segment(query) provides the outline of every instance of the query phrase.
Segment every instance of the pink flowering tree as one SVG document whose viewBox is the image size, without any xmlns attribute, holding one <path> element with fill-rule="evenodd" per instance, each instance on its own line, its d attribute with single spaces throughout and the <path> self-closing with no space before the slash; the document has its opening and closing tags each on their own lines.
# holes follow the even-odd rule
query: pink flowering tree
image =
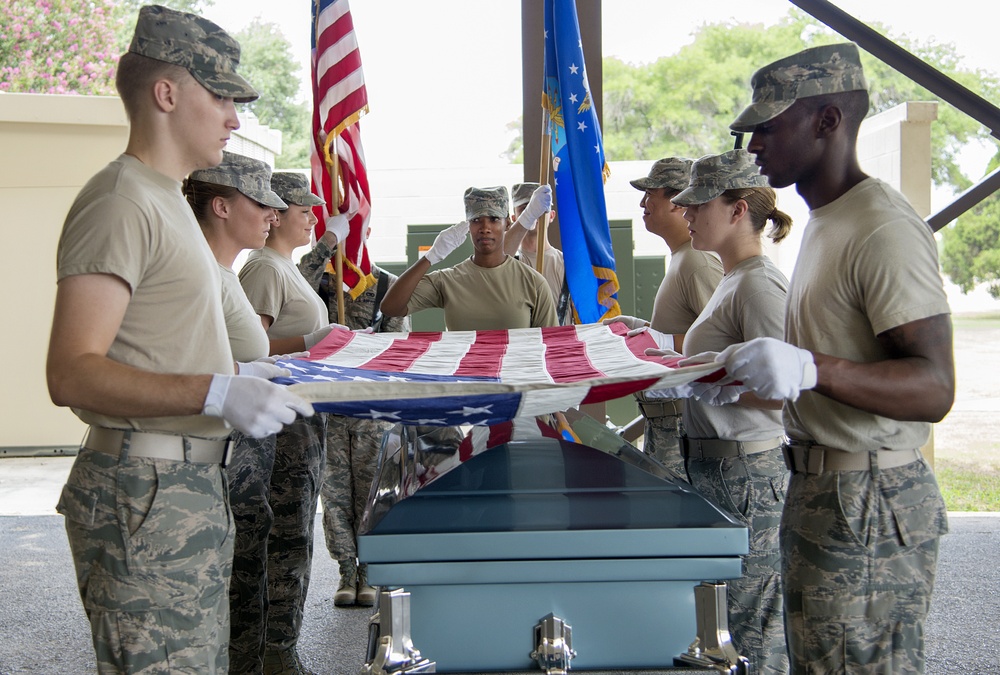
<svg viewBox="0 0 1000 675">
<path fill-rule="evenodd" d="M 0 5 L 0 91 L 26 93 L 115 95 L 114 78 L 117 61 L 125 46 L 120 44 L 119 25 L 125 20 L 115 8 L 115 0 L 4 0 Z"/>
</svg>

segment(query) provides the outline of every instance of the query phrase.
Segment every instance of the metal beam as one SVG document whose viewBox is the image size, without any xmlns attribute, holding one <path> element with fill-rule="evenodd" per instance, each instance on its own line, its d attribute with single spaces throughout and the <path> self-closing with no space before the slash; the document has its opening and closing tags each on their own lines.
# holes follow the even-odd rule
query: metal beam
<svg viewBox="0 0 1000 675">
<path fill-rule="evenodd" d="M 930 216 L 925 220 L 932 230 L 936 232 L 990 196 L 1000 188 L 1000 167 L 983 178 L 980 182 L 963 192 L 950 204 Z"/>
<path fill-rule="evenodd" d="M 1000 139 L 1000 110 L 996 106 L 923 61 L 851 15 L 826 0 L 789 0 L 795 5 L 850 40 L 855 42 L 862 48 L 982 124 L 990 130 L 991 135 Z"/>
</svg>

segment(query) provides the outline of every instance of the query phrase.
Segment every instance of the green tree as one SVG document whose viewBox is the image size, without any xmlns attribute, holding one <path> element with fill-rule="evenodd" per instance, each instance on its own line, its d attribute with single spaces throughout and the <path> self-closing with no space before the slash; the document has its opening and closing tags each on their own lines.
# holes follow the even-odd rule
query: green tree
<svg viewBox="0 0 1000 675">
<path fill-rule="evenodd" d="M 702 26 L 692 43 L 675 54 L 645 65 L 631 66 L 611 57 L 604 60 L 604 138 L 607 157 L 612 160 L 653 159 L 670 155 L 700 156 L 733 147 L 728 125 L 748 102 L 750 77 L 756 68 L 804 48 L 844 39 L 801 11 L 793 10 L 775 26 L 729 22 Z M 938 121 L 931 126 L 932 177 L 933 183 L 962 191 L 972 183 L 957 163 L 960 150 L 971 142 L 997 143 L 989 136 L 989 130 L 879 60 L 861 52 L 871 95 L 871 113 L 881 112 L 908 101 L 938 101 Z M 1000 197 L 990 197 L 942 233 L 941 263 L 944 273 L 966 293 L 979 284 L 987 284 L 990 294 L 1000 299 Z M 997 74 L 963 67 L 955 45 L 917 42 L 901 36 L 891 36 L 895 42 L 987 100 L 1000 99 L 1000 81 Z M 884 28 L 875 24 L 874 29 L 887 33 Z"/>
<path fill-rule="evenodd" d="M 960 217 L 951 225 L 942 230 L 941 261 L 943 271 L 964 293 L 968 293 L 981 284 L 985 284 L 990 295 L 1000 300 L 1000 196 L 994 194 Z M 992 171 L 1000 167 L 1000 151 L 991 161 L 987 170 Z"/>
<path fill-rule="evenodd" d="M 256 18 L 245 28 L 234 36 L 241 44 L 241 72 L 261 94 L 260 98 L 246 105 L 246 109 L 252 111 L 262 123 L 281 131 L 283 136 L 282 153 L 276 159 L 276 168 L 304 168 L 309 166 L 309 137 L 311 126 L 311 110 L 305 103 L 297 101 L 301 81 L 298 64 L 293 59 L 290 44 L 276 24 Z"/>
<path fill-rule="evenodd" d="M 748 102 L 750 76 L 762 65 L 805 48 L 843 40 L 839 35 L 804 13 L 794 9 L 774 26 L 731 22 L 704 25 L 696 34 L 694 41 L 674 54 L 649 64 L 633 66 L 610 57 L 604 60 L 604 128 L 606 153 L 610 160 L 652 159 L 673 154 L 697 156 L 733 147 L 728 125 Z M 958 167 L 957 152 L 970 141 L 989 139 L 989 130 L 942 101 L 938 109 L 938 123 L 932 126 L 932 177 L 935 183 L 963 189 L 971 184 Z M 987 99 L 995 101 L 1000 93 L 1000 81 L 996 74 L 962 68 L 955 45 L 916 42 L 904 37 L 892 36 L 895 42 Z M 871 94 L 871 113 L 881 112 L 907 101 L 940 100 L 931 93 L 877 59 L 861 53 Z"/>
<path fill-rule="evenodd" d="M 631 65 L 611 56 L 603 60 L 603 127 L 606 156 L 611 161 L 653 159 L 670 155 L 699 156 L 732 148 L 733 140 L 728 125 L 748 102 L 750 76 L 762 65 L 808 47 L 840 41 L 844 38 L 800 10 L 793 9 L 775 25 L 729 21 L 703 25 L 696 31 L 693 42 L 672 55 L 647 64 Z M 932 179 L 937 184 L 964 190 L 971 183 L 958 167 L 957 156 L 962 147 L 973 141 L 991 142 L 988 130 L 948 104 L 939 102 L 938 123 L 932 126 Z M 917 42 L 901 36 L 890 36 L 895 42 L 990 101 L 1000 99 L 1000 81 L 997 74 L 963 68 L 955 45 Z M 940 101 L 937 97 L 882 62 L 863 52 L 862 56 L 871 94 L 871 113 L 879 113 L 906 101 Z M 523 156 L 523 137 L 517 136 L 504 154 L 509 157 Z M 872 27 L 888 35 L 887 29 L 875 23 Z"/>
</svg>

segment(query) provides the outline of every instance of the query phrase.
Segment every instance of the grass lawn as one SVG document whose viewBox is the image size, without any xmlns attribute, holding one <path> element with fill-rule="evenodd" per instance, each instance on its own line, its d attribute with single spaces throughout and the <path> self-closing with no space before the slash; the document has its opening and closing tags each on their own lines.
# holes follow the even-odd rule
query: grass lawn
<svg viewBox="0 0 1000 675">
<path fill-rule="evenodd" d="M 957 389 L 955 404 L 945 419 L 934 426 L 934 468 L 949 511 L 1000 511 L 1000 313 L 953 316 Z"/>
</svg>

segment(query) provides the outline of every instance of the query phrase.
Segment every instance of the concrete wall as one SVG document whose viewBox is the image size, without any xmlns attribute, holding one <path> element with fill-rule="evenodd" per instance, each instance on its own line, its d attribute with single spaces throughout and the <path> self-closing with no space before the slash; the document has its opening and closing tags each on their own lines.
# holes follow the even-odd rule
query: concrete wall
<svg viewBox="0 0 1000 675">
<path fill-rule="evenodd" d="M 0 93 L 0 209 L 4 218 L 2 247 L 0 251 L 0 283 L 7 308 L 0 332 L 0 354 L 4 354 L 0 387 L 0 450 L 48 447 L 76 449 L 85 428 L 70 410 L 54 406 L 49 400 L 45 379 L 45 360 L 56 288 L 55 252 L 64 217 L 77 193 L 90 177 L 125 149 L 129 125 L 118 97 L 62 96 Z M 230 142 L 233 150 L 271 161 L 281 148 L 280 133 L 258 124 L 254 117 L 241 116 L 241 129 Z"/>
<path fill-rule="evenodd" d="M 125 148 L 128 124 L 119 99 L 103 97 L 45 97 L 4 93 L 0 98 L 0 145 L 5 159 L 0 164 L 0 203 L 5 218 L 0 277 L 8 310 L 0 338 L 6 373 L 0 385 L 0 406 L 4 419 L 0 436 L 0 446 L 71 446 L 78 443 L 84 428 L 70 410 L 57 408 L 49 402 L 44 375 L 45 356 L 55 294 L 55 253 L 62 222 L 73 199 L 89 177 Z"/>
<path fill-rule="evenodd" d="M 118 98 L 0 94 L 0 206 L 5 218 L 0 277 L 9 309 L 0 331 L 4 376 L 0 381 L 0 454 L 11 448 L 76 448 L 84 428 L 71 412 L 50 404 L 45 383 L 44 365 L 55 292 L 55 252 L 61 225 L 72 200 L 89 177 L 125 149 L 128 125 Z M 374 261 L 404 261 L 407 224 L 457 222 L 464 217 L 461 195 L 467 186 L 510 185 L 521 180 L 522 166 L 460 167 L 444 170 L 399 170 L 388 167 L 368 167 L 373 203 L 371 253 Z M 865 121 L 859 151 L 864 169 L 900 188 L 923 215 L 930 212 L 930 124 L 936 117 L 935 103 L 910 103 Z M 669 255 L 663 241 L 645 231 L 638 203 L 641 195 L 627 181 L 647 174 L 651 161 L 612 163 L 606 194 L 609 219 L 631 221 L 635 251 L 644 256 Z M 242 118 L 242 127 L 230 143 L 230 150 L 271 162 L 280 149 L 280 135 L 250 118 Z M 808 212 L 793 188 L 780 191 L 778 206 L 793 216 L 796 224 L 788 241 L 767 251 L 787 275 L 791 273 Z"/>
</svg>

